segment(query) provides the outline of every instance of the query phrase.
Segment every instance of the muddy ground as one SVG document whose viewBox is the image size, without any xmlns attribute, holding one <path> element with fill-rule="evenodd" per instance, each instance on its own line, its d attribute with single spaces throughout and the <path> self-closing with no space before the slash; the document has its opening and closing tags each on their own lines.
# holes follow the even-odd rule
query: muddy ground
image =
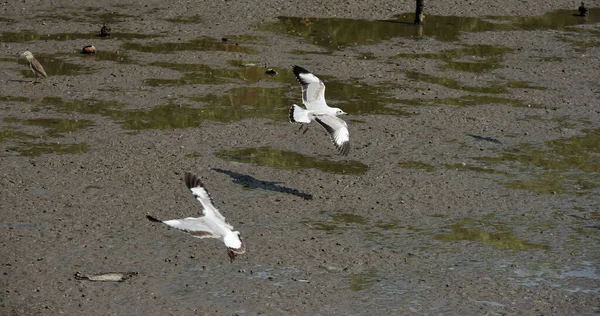
<svg viewBox="0 0 600 316">
<path fill-rule="evenodd" d="M 413 1 L 363 1 L 358 3 L 319 1 L 297 3 L 262 1 L 136 2 L 116 1 L 82 2 L 60 0 L 8 2 L 1 4 L 0 172 L 0 315 L 162 315 L 221 314 L 366 315 L 590 315 L 599 313 L 600 159 L 599 79 L 600 33 L 598 2 L 589 2 L 590 17 L 575 17 L 579 3 L 556 1 L 515 1 L 499 4 L 495 1 L 427 1 L 425 27 L 410 26 Z M 349 156 L 339 157 L 323 129 L 313 125 L 305 135 L 286 120 L 287 107 L 300 101 L 300 88 L 289 70 L 297 63 L 326 81 L 328 102 L 346 110 L 352 145 Z M 185 170 L 199 174 L 223 214 L 243 235 L 249 251 L 231 264 L 220 241 L 198 239 L 146 220 L 146 213 L 166 219 L 196 216 L 201 210 L 181 180 Z M 75 273 L 138 272 L 126 282 L 94 282 L 74 279 Z M 20 53 L 30 49 L 45 67 L 50 78 L 28 85 L 33 77 Z M 111 27 L 111 38 L 96 38 L 103 20 Z M 78 53 L 84 45 L 96 46 L 96 57 Z M 264 74 L 271 67 L 278 75 Z"/>
</svg>

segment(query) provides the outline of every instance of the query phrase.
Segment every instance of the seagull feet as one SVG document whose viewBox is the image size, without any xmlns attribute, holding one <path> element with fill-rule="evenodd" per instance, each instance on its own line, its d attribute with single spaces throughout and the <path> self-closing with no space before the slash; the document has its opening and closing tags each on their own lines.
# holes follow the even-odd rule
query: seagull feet
<svg viewBox="0 0 600 316">
<path fill-rule="evenodd" d="M 303 133 L 304 135 L 308 130 L 309 128 L 307 124 L 306 128 Z"/>
</svg>

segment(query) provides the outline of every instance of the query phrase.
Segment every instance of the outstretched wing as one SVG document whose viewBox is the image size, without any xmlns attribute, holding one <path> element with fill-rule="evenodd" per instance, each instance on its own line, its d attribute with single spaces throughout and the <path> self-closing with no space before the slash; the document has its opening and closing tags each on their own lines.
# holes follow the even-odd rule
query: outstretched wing
<svg viewBox="0 0 600 316">
<path fill-rule="evenodd" d="M 225 218 L 214 206 L 211 198 L 208 192 L 201 181 L 196 175 L 186 172 L 184 178 L 186 185 L 191 192 L 198 201 L 202 204 L 203 208 L 203 214 L 208 217 L 213 218 L 213 217 L 225 223 Z M 230 229 L 234 229 L 231 226 Z"/>
<path fill-rule="evenodd" d="M 314 120 L 324 127 L 329 134 L 335 146 L 339 150 L 340 154 L 344 156 L 348 154 L 350 149 L 349 134 L 346 122 L 338 117 L 330 115 L 319 115 L 314 117 Z"/>
<path fill-rule="evenodd" d="M 210 225 L 205 222 L 206 217 L 196 218 L 189 217 L 189 218 L 162 221 L 156 218 L 149 215 L 145 215 L 149 220 L 155 222 L 161 222 L 172 227 L 179 229 L 185 232 L 190 234 L 195 237 L 200 238 L 220 238 L 220 236 L 214 232 Z"/>
<path fill-rule="evenodd" d="M 316 76 L 305 69 L 301 67 L 297 66 L 293 66 L 293 72 L 297 79 L 300 83 L 302 87 L 302 93 L 303 103 L 308 110 L 318 110 L 327 109 L 328 107 L 325 100 L 325 86 L 323 82 Z"/>
</svg>

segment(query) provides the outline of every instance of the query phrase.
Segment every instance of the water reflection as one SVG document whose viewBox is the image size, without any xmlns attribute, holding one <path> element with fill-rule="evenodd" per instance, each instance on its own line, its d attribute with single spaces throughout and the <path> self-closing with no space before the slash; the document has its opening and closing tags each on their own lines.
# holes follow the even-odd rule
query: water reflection
<svg viewBox="0 0 600 316">
<path fill-rule="evenodd" d="M 477 32 L 523 30 L 565 30 L 581 32 L 597 33 L 597 31 L 569 27 L 583 24 L 600 22 L 600 9 L 590 9 L 590 16 L 586 19 L 572 15 L 574 10 L 556 10 L 537 17 L 519 17 L 489 16 L 484 18 L 428 15 L 425 24 L 419 27 L 413 24 L 415 14 L 402 14 L 396 15 L 394 20 L 373 21 L 336 18 L 309 18 L 310 23 L 305 23 L 305 18 L 279 16 L 277 22 L 258 25 L 256 29 L 302 37 L 313 44 L 324 47 L 330 51 L 343 49 L 349 46 L 374 44 L 397 37 L 417 38 L 422 36 L 433 37 L 441 41 L 457 41 L 461 32 Z"/>
</svg>

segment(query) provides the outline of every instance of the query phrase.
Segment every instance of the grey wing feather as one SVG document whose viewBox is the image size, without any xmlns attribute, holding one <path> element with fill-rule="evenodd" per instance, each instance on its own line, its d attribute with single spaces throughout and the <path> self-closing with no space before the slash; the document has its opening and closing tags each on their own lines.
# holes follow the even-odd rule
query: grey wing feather
<svg viewBox="0 0 600 316">
<path fill-rule="evenodd" d="M 339 118 L 335 116 L 327 115 L 319 115 L 314 118 L 329 134 L 331 139 L 341 155 L 345 156 L 349 153 L 350 147 L 349 137 L 349 133 L 346 122 Z"/>
</svg>

